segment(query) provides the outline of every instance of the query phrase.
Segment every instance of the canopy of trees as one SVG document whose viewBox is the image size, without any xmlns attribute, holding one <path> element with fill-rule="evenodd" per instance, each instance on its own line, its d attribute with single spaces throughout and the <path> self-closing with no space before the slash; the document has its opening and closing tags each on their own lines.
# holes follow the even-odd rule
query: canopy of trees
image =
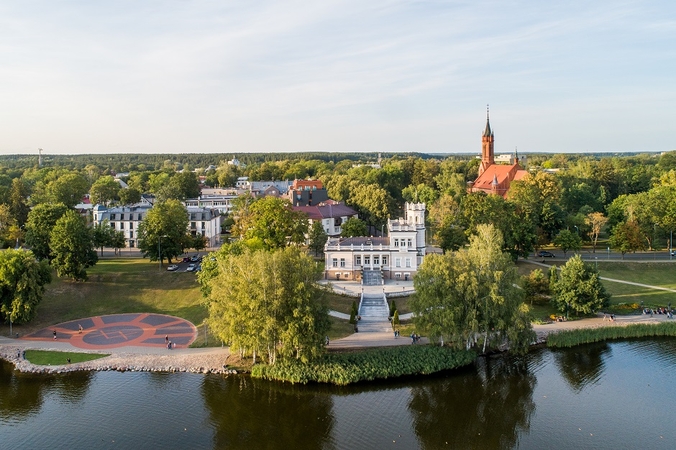
<svg viewBox="0 0 676 450">
<path fill-rule="evenodd" d="M 0 253 L 0 317 L 3 322 L 25 323 L 31 320 L 37 312 L 37 307 L 43 296 L 46 284 L 51 283 L 51 271 L 47 261 L 38 262 L 30 251 L 9 249 Z"/>
<path fill-rule="evenodd" d="M 470 238 L 470 244 L 468 249 L 442 255 L 429 254 L 414 279 L 416 294 L 411 303 L 416 325 L 429 334 L 430 338 L 458 348 L 471 348 L 480 343 L 483 351 L 507 343 L 512 351 L 525 352 L 534 337 L 528 315 L 528 306 L 523 303 L 523 292 L 514 286 L 518 277 L 515 266 L 510 256 L 502 251 L 503 244 L 500 232 L 491 225 L 478 225 L 476 234 Z"/>
<path fill-rule="evenodd" d="M 208 273 L 200 276 L 209 309 L 209 324 L 211 331 L 243 356 L 253 356 L 254 364 L 259 356 L 273 365 L 279 356 L 309 361 L 323 352 L 324 338 L 329 328 L 328 311 L 324 298 L 324 290 L 316 283 L 322 271 L 311 258 L 296 247 L 278 249 L 271 252 L 238 248 L 236 252 L 226 246 L 221 251 L 217 252 Z"/>
</svg>

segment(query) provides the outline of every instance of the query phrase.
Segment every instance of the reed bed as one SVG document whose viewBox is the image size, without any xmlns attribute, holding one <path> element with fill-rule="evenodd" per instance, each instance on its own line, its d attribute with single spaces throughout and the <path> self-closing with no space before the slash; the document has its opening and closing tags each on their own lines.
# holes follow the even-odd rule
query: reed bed
<svg viewBox="0 0 676 450">
<path fill-rule="evenodd" d="M 470 364 L 475 360 L 476 355 L 473 351 L 453 350 L 449 348 L 430 345 L 412 345 L 408 346 L 374 349 L 348 353 L 330 353 L 313 362 L 305 364 L 296 360 L 287 360 L 279 362 L 273 366 L 260 364 L 252 367 L 252 376 L 258 378 L 304 384 L 312 382 L 346 385 L 357 382 L 391 378 L 409 375 L 426 374 L 452 369 Z"/>
<path fill-rule="evenodd" d="M 617 339 L 639 338 L 648 337 L 667 336 L 676 337 L 676 322 L 664 322 L 657 324 L 633 324 L 625 326 L 608 326 L 596 328 L 589 328 L 563 331 L 556 333 L 549 334 L 547 338 L 547 346 L 565 348 L 572 347 L 578 345 Z"/>
</svg>

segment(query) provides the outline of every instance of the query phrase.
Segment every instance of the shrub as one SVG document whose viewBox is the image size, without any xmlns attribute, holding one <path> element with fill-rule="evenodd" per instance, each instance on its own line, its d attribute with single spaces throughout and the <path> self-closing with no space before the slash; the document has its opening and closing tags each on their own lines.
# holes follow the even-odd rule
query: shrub
<svg viewBox="0 0 676 450">
<path fill-rule="evenodd" d="M 356 324 L 357 320 L 356 319 L 358 312 L 356 301 L 353 301 L 352 305 L 351 310 L 350 316 L 349 323 L 354 324 Z"/>
<path fill-rule="evenodd" d="M 339 385 L 345 385 L 358 382 L 420 374 L 429 374 L 443 370 L 451 369 L 471 364 L 476 356 L 474 352 L 463 350 L 453 350 L 446 347 L 427 345 L 406 346 L 374 349 L 357 352 L 327 354 L 313 362 L 305 364 L 297 360 L 283 360 L 272 366 L 260 364 L 252 367 L 252 377 L 306 384 L 310 382 L 329 383 Z"/>
<path fill-rule="evenodd" d="M 395 300 L 392 300 L 390 304 L 389 312 L 389 316 L 392 318 L 397 310 Z"/>
</svg>

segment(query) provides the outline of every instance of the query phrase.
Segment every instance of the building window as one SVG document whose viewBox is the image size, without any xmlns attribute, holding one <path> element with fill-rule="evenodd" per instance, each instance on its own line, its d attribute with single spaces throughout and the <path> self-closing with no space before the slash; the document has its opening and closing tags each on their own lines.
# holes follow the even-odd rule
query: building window
<svg viewBox="0 0 676 450">
<path fill-rule="evenodd" d="M 411 258 L 406 258 L 405 261 L 405 267 L 410 268 L 411 266 Z"/>
<path fill-rule="evenodd" d="M 133 230 L 134 226 L 134 224 L 135 223 L 131 222 L 129 224 L 129 229 L 132 230 Z"/>
<path fill-rule="evenodd" d="M 196 222 L 191 222 L 191 229 L 194 229 L 192 230 L 196 229 Z"/>
<path fill-rule="evenodd" d="M 408 239 L 408 247 L 411 248 L 412 246 L 412 239 Z"/>
<path fill-rule="evenodd" d="M 120 230 L 124 230 L 124 222 L 120 222 Z"/>
<path fill-rule="evenodd" d="M 396 238 L 394 240 L 394 247 L 399 247 L 399 240 L 400 239 Z"/>
<path fill-rule="evenodd" d="M 361 264 L 361 255 L 357 255 L 356 257 L 355 255 L 355 264 L 356 266 L 360 266 Z"/>
<path fill-rule="evenodd" d="M 338 262 L 337 258 L 333 258 L 332 261 L 332 267 L 338 267 Z"/>
<path fill-rule="evenodd" d="M 364 265 L 370 265 L 370 256 L 364 256 Z"/>
<path fill-rule="evenodd" d="M 379 265 L 380 261 L 380 257 L 376 255 L 376 256 L 373 257 L 373 262 L 375 266 Z"/>
<path fill-rule="evenodd" d="M 401 273 L 396 273 L 395 276 L 398 280 L 399 279 L 401 278 Z"/>
<path fill-rule="evenodd" d="M 388 263 L 386 262 L 388 261 L 387 256 L 382 256 L 382 264 L 383 266 L 387 266 Z"/>
<path fill-rule="evenodd" d="M 111 222 L 110 224 L 111 228 L 115 229 L 115 223 Z"/>
<path fill-rule="evenodd" d="M 401 267 L 401 258 L 395 258 L 395 267 Z"/>
<path fill-rule="evenodd" d="M 345 266 L 345 258 L 341 258 L 340 261 L 340 267 L 344 268 Z"/>
</svg>

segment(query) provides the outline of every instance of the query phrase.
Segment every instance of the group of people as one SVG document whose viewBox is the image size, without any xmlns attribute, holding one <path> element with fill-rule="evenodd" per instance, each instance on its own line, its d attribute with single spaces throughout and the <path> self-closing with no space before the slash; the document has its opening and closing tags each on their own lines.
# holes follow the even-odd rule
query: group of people
<svg viewBox="0 0 676 450">
<path fill-rule="evenodd" d="M 616 321 L 615 320 L 615 314 L 609 314 L 611 315 L 605 314 L 604 313 L 603 319 L 604 321 L 608 320 L 612 322 Z"/>
<path fill-rule="evenodd" d="M 672 319 L 673 317 L 673 310 L 662 307 L 655 309 L 648 308 L 644 308 L 643 313 L 645 315 L 649 314 L 652 317 L 654 314 L 665 315 L 668 317 L 666 318 Z"/>
<path fill-rule="evenodd" d="M 169 340 L 169 339 L 168 335 L 165 335 L 165 343 L 167 347 L 167 349 L 172 350 L 170 349 L 175 348 L 176 344 Z"/>
<path fill-rule="evenodd" d="M 410 336 L 412 340 L 412 344 L 416 344 L 420 339 L 420 336 L 414 332 L 410 334 Z"/>
</svg>

